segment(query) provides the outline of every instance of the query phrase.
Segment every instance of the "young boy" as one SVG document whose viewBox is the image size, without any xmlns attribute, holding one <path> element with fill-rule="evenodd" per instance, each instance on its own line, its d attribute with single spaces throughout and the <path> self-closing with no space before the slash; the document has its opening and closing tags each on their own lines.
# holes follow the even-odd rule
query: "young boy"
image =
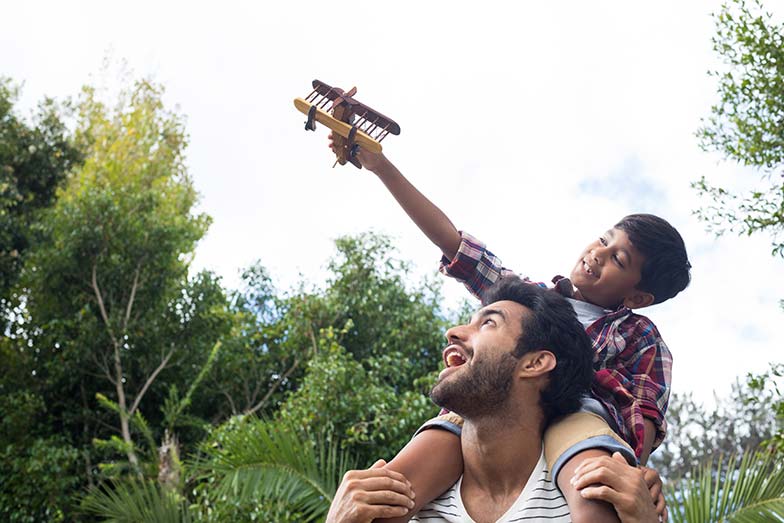
<svg viewBox="0 0 784 523">
<path fill-rule="evenodd" d="M 553 279 L 557 289 L 568 297 L 591 339 L 595 350 L 593 397 L 584 399 L 582 411 L 551 423 L 545 434 L 545 453 L 552 475 L 567 500 L 573 522 L 618 521 L 612 506 L 584 499 L 569 482 L 584 459 L 619 452 L 631 463 L 645 464 L 650 453 L 664 438 L 666 427 L 664 415 L 668 403 L 672 356 L 651 321 L 630 310 L 662 302 L 674 296 L 688 285 L 690 267 L 683 242 L 677 231 L 662 219 L 651 215 L 630 215 L 590 244 L 580 253 L 569 279 Z M 458 231 L 447 217 L 402 176 L 386 157 L 359 150 L 358 158 L 364 167 L 377 175 L 415 223 L 442 252 L 441 272 L 460 281 L 477 297 L 507 271 L 496 257 L 480 242 L 469 235 Z M 453 413 L 445 413 L 426 424 L 388 466 L 406 476 L 416 492 L 416 511 L 454 483 L 463 469 L 458 438 L 462 421 Z M 663 511 L 663 500 L 659 497 L 659 512 Z"/>
</svg>

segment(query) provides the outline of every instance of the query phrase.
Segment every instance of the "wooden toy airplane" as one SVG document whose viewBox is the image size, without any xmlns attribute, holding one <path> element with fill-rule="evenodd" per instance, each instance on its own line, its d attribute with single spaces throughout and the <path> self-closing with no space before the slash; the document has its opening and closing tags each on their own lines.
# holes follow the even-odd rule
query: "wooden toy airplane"
<svg viewBox="0 0 784 523">
<path fill-rule="evenodd" d="M 313 91 L 305 98 L 294 98 L 294 106 L 308 116 L 304 129 L 314 131 L 316 121 L 333 130 L 333 145 L 338 162 L 342 165 L 349 162 L 361 169 L 359 161 L 355 157 L 359 147 L 375 153 L 380 153 L 382 149 L 380 142 L 389 134 L 400 135 L 400 127 L 394 121 L 353 98 L 357 90 L 355 86 L 347 92 L 339 88 L 330 86 L 318 80 L 312 80 Z"/>
</svg>

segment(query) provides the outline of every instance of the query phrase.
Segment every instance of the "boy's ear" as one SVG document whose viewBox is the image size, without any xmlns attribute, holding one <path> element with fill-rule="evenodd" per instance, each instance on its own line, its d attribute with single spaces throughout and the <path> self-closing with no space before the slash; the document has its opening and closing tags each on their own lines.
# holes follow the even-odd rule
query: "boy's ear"
<svg viewBox="0 0 784 523">
<path fill-rule="evenodd" d="M 642 308 L 651 305 L 655 299 L 654 295 L 650 293 L 638 290 L 635 290 L 623 300 L 623 305 L 628 308 L 633 309 Z"/>
<path fill-rule="evenodd" d="M 557 360 L 554 354 L 548 350 L 541 349 L 528 352 L 522 356 L 518 373 L 519 376 L 528 378 L 541 376 L 550 372 L 556 367 Z"/>
</svg>

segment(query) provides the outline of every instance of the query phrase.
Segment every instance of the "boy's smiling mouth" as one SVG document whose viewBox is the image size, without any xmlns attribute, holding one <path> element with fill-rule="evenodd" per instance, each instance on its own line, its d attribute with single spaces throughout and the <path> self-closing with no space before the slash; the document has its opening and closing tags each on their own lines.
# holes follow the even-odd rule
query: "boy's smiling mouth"
<svg viewBox="0 0 784 523">
<path fill-rule="evenodd" d="M 584 272 L 593 278 L 598 279 L 599 275 L 594 272 L 594 271 L 589 264 L 584 258 L 582 261 L 582 265 Z"/>
</svg>

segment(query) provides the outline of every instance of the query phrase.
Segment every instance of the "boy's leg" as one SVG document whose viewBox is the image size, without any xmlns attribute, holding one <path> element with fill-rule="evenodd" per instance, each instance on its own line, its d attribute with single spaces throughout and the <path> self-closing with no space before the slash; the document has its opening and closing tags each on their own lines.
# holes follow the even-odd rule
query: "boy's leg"
<svg viewBox="0 0 784 523">
<path fill-rule="evenodd" d="M 587 458 L 612 455 L 615 451 L 621 452 L 631 464 L 637 462 L 632 450 L 608 425 L 603 418 L 591 412 L 578 412 L 567 416 L 551 424 L 545 432 L 544 438 L 545 456 L 553 478 L 568 503 L 573 523 L 594 522 L 619 522 L 615 509 L 608 503 L 584 499 L 570 482 L 578 466 Z"/>
<path fill-rule="evenodd" d="M 396 522 L 406 522 L 426 504 L 438 497 L 456 482 L 462 473 L 463 469 L 462 453 L 459 436 L 447 430 L 433 428 L 419 433 L 385 466 L 403 474 L 411 484 L 415 495 L 415 505 L 408 514 L 400 518 L 377 520 L 387 523 Z"/>
</svg>

